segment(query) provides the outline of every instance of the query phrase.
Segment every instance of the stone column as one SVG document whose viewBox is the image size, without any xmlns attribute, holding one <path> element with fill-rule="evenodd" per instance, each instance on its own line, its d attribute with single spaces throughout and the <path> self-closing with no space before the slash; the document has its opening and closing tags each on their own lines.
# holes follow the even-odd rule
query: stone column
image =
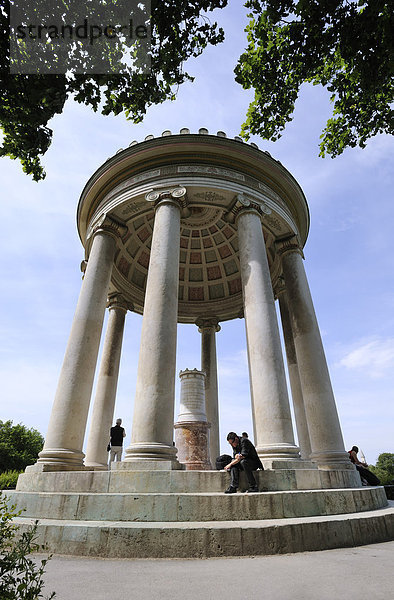
<svg viewBox="0 0 394 600">
<path fill-rule="evenodd" d="M 107 306 L 109 310 L 108 322 L 100 368 L 95 399 L 94 403 L 86 452 L 85 466 L 104 469 L 108 469 L 108 454 L 106 447 L 109 440 L 109 431 L 113 421 L 115 403 L 125 319 L 128 306 L 121 294 L 113 294 L 109 297 Z"/>
<path fill-rule="evenodd" d="M 283 332 L 288 368 L 295 418 L 300 449 L 302 459 L 309 460 L 311 449 L 309 434 L 304 404 L 295 348 L 288 307 L 286 291 L 284 285 L 275 290 L 279 303 Z"/>
<path fill-rule="evenodd" d="M 147 194 L 147 200 L 156 202 L 156 211 L 146 289 L 142 327 L 131 443 L 126 452 L 124 462 L 147 460 L 168 461 L 167 468 L 180 468 L 176 458 L 176 449 L 173 443 L 177 325 L 181 209 L 186 192 L 185 188 L 176 188 L 165 192 L 152 192 Z"/>
<path fill-rule="evenodd" d="M 311 296 L 303 264 L 302 252 L 294 236 L 277 244 L 277 251 L 282 257 L 282 264 L 284 281 L 287 293 L 288 305 L 296 352 L 303 397 L 312 451 L 311 459 L 317 463 L 319 468 L 327 470 L 336 469 L 353 469 L 344 446 L 341 430 L 323 347 Z"/>
<path fill-rule="evenodd" d="M 210 452 L 211 462 L 214 463 L 215 459 L 220 455 L 219 422 L 218 390 L 217 371 L 216 342 L 215 333 L 220 331 L 217 318 L 200 318 L 195 322 L 201 334 L 201 369 L 205 374 L 205 406 L 207 419 L 211 426 L 210 433 Z"/>
<path fill-rule="evenodd" d="M 180 410 L 177 423 L 174 424 L 175 432 L 175 440 L 178 451 L 178 458 L 181 463 L 185 465 L 186 470 L 208 470 L 212 469 L 209 452 L 209 435 L 210 425 L 207 421 L 207 417 L 205 409 L 205 373 L 196 369 L 192 370 L 187 369 L 180 372 L 179 376 L 181 380 Z"/>
<path fill-rule="evenodd" d="M 80 470 L 84 467 L 82 461 L 84 456 L 82 449 L 101 334 L 108 291 L 116 248 L 116 238 L 126 230 L 126 228 L 105 215 L 92 231 L 93 239 L 89 257 L 66 351 L 44 446 L 34 470 Z"/>
<path fill-rule="evenodd" d="M 257 451 L 262 459 L 299 459 L 299 449 L 295 446 L 287 388 L 273 293 L 260 215 L 268 209 L 240 195 L 238 199 L 238 209 L 236 220 L 238 228 L 239 250 L 243 295 L 252 404 Z"/>
</svg>

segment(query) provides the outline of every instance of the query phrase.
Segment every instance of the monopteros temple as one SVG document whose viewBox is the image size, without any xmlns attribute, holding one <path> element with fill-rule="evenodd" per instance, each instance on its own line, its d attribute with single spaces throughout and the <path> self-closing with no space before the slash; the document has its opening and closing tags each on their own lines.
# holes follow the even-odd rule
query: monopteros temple
<svg viewBox="0 0 394 600">
<path fill-rule="evenodd" d="M 364 488 L 346 452 L 324 352 L 304 266 L 303 250 L 309 230 L 309 208 L 299 184 L 281 163 L 254 145 L 201 129 L 196 135 L 183 128 L 177 136 L 166 130 L 159 139 L 149 136 L 110 157 L 92 176 L 82 192 L 77 211 L 78 232 L 85 251 L 83 279 L 43 449 L 36 463 L 19 478 L 17 491 L 8 493 L 26 511 L 19 521 L 23 525 L 38 517 L 40 537 L 55 552 L 104 556 L 210 556 L 260 554 L 335 547 L 391 539 L 394 525 L 383 488 Z M 216 338 L 228 320 L 244 318 L 249 370 L 254 443 L 266 470 L 257 472 L 260 494 L 224 496 L 228 474 L 210 469 L 220 451 Z M 127 335 L 127 311 L 142 314 L 142 328 L 133 418 L 123 423 L 133 432 L 122 462 L 107 466 L 106 442 L 113 419 L 123 335 Z M 177 323 L 197 327 L 201 335 L 201 366 L 181 373 L 182 384 L 181 413 L 174 415 Z M 287 360 L 296 431 L 293 426 L 283 360 Z M 109 312 L 100 366 L 97 361 L 106 308 Z M 280 327 L 283 331 L 286 357 L 281 354 Z M 85 431 L 91 402 L 93 406 L 89 430 Z M 95 398 L 92 394 L 96 366 L 98 372 Z M 280 310 L 279 324 L 275 306 L 277 300 Z"/>
</svg>

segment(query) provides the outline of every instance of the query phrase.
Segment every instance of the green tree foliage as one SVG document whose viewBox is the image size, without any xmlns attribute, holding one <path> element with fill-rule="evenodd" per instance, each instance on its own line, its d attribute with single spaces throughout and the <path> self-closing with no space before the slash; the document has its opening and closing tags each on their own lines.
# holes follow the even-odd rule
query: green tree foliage
<svg viewBox="0 0 394 600">
<path fill-rule="evenodd" d="M 146 74 L 135 69 L 125 73 L 84 74 L 84 52 L 75 58 L 80 69 L 64 74 L 10 74 L 9 25 L 9 8 L 23 7 L 24 0 L 1 0 L 0 28 L 0 125 L 3 129 L 4 139 L 0 155 L 20 160 L 24 171 L 38 181 L 46 176 L 39 159 L 51 145 L 52 131 L 47 124 L 55 114 L 61 113 L 67 98 L 71 96 L 78 102 L 89 106 L 95 111 L 100 110 L 104 115 L 125 113 L 126 117 L 135 123 L 142 121 L 148 107 L 174 98 L 178 86 L 187 80 L 193 79 L 183 68 L 184 61 L 201 54 L 207 45 L 220 43 L 225 38 L 222 29 L 208 20 L 204 13 L 226 6 L 227 0 L 151 0 L 151 42 L 150 54 L 151 68 Z M 127 47 L 127 43 L 122 42 L 121 47 L 115 48 L 111 60 L 116 61 L 121 53 L 128 50 L 132 60 L 137 47 Z M 70 12 L 69 16 L 72 22 L 73 12 L 80 3 L 75 0 L 65 0 L 59 3 Z M 36 3 L 39 23 L 40 10 L 47 11 L 49 4 Z M 103 4 L 107 7 L 109 3 L 98 0 L 95 5 Z M 112 4 L 124 4 L 116 1 Z"/>
<path fill-rule="evenodd" d="M 394 453 L 383 453 L 379 455 L 377 462 L 375 466 L 369 466 L 370 470 L 378 477 L 382 485 L 387 485 L 394 484 Z"/>
<path fill-rule="evenodd" d="M 7 499 L 0 493 L 0 600 L 38 600 L 44 597 L 42 593 L 44 585 L 43 576 L 48 559 L 43 559 L 38 563 L 29 557 L 30 553 L 37 552 L 41 549 L 36 542 L 37 522 L 26 531 L 20 534 L 16 525 L 11 521 L 21 513 L 15 512 L 15 506 L 8 506 Z M 49 600 L 55 597 L 54 591 L 50 596 L 45 597 Z"/>
<path fill-rule="evenodd" d="M 0 490 L 15 489 L 17 484 L 18 476 L 24 471 L 11 470 L 0 473 Z"/>
<path fill-rule="evenodd" d="M 29 465 L 34 463 L 37 459 L 38 453 L 42 450 L 44 439 L 38 431 L 32 428 L 29 429 L 21 424 L 13 425 L 11 420 L 4 422 L 0 420 L 0 472 L 4 472 L 10 470 L 22 471 Z"/>
<path fill-rule="evenodd" d="M 241 56 L 235 70 L 237 81 L 246 89 L 255 88 L 255 97 L 249 107 L 241 135 L 248 139 L 251 134 L 257 134 L 266 139 L 276 140 L 280 137 L 287 122 L 291 120 L 300 87 L 304 82 L 323 85 L 328 89 L 333 106 L 333 116 L 329 119 L 321 137 L 320 156 L 328 154 L 334 157 L 342 153 L 346 147 L 365 146 L 368 139 L 381 132 L 394 133 L 394 112 L 391 106 L 394 99 L 393 73 L 394 69 L 393 41 L 394 17 L 392 1 L 372 0 L 247 0 L 246 5 L 250 10 L 250 21 L 247 27 L 248 47 Z"/>
<path fill-rule="evenodd" d="M 236 79 L 245 89 L 255 89 L 255 97 L 248 110 L 241 134 L 247 140 L 252 133 L 271 140 L 279 139 L 292 116 L 301 85 L 305 83 L 321 84 L 329 90 L 333 108 L 333 116 L 329 119 L 321 137 L 320 155 L 338 156 L 346 147 L 365 146 L 368 139 L 381 132 L 394 133 L 394 122 L 392 104 L 394 97 L 393 17 L 392 2 L 379 0 L 247 0 L 245 5 L 250 11 L 250 22 L 247 28 L 248 44 L 235 69 Z M 15 75 L 9 73 L 9 7 L 24 6 L 24 0 L 0 0 L 0 123 L 4 136 L 0 155 L 20 160 L 24 171 L 38 181 L 46 176 L 39 159 L 49 148 L 53 133 L 48 124 L 53 116 L 62 112 L 66 101 L 70 96 L 104 115 L 124 113 L 127 119 L 135 123 L 141 122 L 149 107 L 175 98 L 178 87 L 187 80 L 194 79 L 182 68 L 186 61 L 201 54 L 207 45 L 215 45 L 224 40 L 223 30 L 206 18 L 204 14 L 227 5 L 227 0 L 153 0 L 150 23 L 152 38 L 150 71 L 117 74 L 108 69 L 107 74 L 87 74 L 84 54 L 73 56 L 75 70 L 65 74 Z M 124 51 L 134 60 L 138 48 L 123 41 L 121 47 L 97 46 L 112 67 Z M 76 0 L 62 0 L 61 5 L 72 14 L 81 3 Z M 49 8 L 36 3 L 37 15 Z M 98 0 L 95 5 L 104 4 L 107 8 L 110 3 Z M 113 5 L 123 4 L 114 0 Z"/>
</svg>

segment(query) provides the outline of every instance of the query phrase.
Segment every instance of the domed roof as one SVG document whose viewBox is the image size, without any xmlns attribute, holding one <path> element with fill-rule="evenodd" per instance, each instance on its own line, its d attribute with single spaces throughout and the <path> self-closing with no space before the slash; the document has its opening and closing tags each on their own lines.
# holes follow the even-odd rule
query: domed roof
<svg viewBox="0 0 394 600">
<path fill-rule="evenodd" d="M 149 136 L 141 143 L 132 142 L 128 149 L 119 151 L 98 169 L 86 185 L 80 200 L 77 217 L 79 233 L 89 254 L 88 232 L 97 219 L 106 214 L 126 225 L 127 232 L 118 245 L 110 290 L 120 292 L 136 311 L 142 314 L 154 222 L 154 206 L 144 198 L 148 192 L 181 186 L 186 188 L 188 209 L 181 218 L 178 321 L 193 324 L 198 318 L 214 316 L 221 320 L 236 318 L 242 314 L 242 296 L 237 229 L 234 217 L 234 206 L 240 193 L 265 207 L 262 225 L 273 284 L 280 274 L 280 262 L 275 253 L 275 241 L 295 233 L 304 245 L 310 221 L 305 198 L 299 185 L 285 168 L 268 154 L 251 145 L 227 138 L 222 131 L 213 137 L 203 128 L 197 135 L 184 128 L 177 136 L 166 130 L 160 138 Z"/>
</svg>

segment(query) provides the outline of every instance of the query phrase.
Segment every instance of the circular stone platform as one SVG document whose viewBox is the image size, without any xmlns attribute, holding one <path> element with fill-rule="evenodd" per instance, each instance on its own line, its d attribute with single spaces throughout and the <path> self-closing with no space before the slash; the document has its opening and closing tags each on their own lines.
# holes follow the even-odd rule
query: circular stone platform
<svg viewBox="0 0 394 600">
<path fill-rule="evenodd" d="M 394 539 L 394 503 L 389 507 L 383 487 L 369 488 L 321 489 L 323 482 L 318 471 L 278 469 L 255 473 L 261 493 L 225 495 L 222 491 L 228 482 L 228 473 L 209 471 L 131 471 L 26 473 L 19 478 L 18 491 L 5 492 L 9 499 L 25 511 L 15 521 L 23 530 L 38 518 L 38 541 L 45 544 L 52 553 L 86 556 L 132 558 L 197 558 L 201 557 L 262 555 L 360 545 Z M 246 479 L 241 477 L 241 488 L 246 488 Z M 340 483 L 341 472 L 333 474 Z M 314 483 L 316 489 L 305 489 Z"/>
</svg>

